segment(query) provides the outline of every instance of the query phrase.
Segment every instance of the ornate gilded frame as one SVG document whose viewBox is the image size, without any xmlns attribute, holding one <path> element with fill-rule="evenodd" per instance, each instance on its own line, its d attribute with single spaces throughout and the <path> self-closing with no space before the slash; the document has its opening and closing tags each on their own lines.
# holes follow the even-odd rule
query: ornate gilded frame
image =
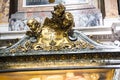
<svg viewBox="0 0 120 80">
<path fill-rule="evenodd" d="M 25 12 L 38 11 L 52 11 L 53 10 L 53 6 L 57 4 L 52 4 L 48 5 L 50 4 L 45 5 L 31 6 L 27 6 L 29 7 L 25 6 L 25 2 L 24 1 L 26 0 L 18 0 L 18 12 Z M 90 1 L 88 0 L 86 0 L 86 2 L 82 4 L 65 4 L 65 5 L 67 9 L 78 9 L 88 8 L 92 7 L 88 4 L 90 4 Z M 31 10 L 30 11 L 30 9 L 31 9 Z"/>
<path fill-rule="evenodd" d="M 57 4 L 62 3 L 66 5 L 71 5 L 80 4 L 84 4 L 89 2 L 89 0 L 77 0 L 73 1 L 65 0 L 60 0 L 56 1 L 56 0 L 55 1 L 54 3 L 50 3 L 47 1 L 42 0 L 45 2 L 43 2 L 40 0 L 40 4 L 30 4 L 28 5 L 26 4 L 27 0 L 23 0 L 23 7 L 33 7 L 46 6 L 52 6 Z"/>
</svg>

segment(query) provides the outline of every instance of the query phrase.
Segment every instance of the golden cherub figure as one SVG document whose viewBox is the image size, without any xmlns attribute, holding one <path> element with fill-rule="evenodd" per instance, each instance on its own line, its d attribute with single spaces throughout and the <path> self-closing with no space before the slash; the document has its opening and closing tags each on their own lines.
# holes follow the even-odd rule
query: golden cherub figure
<svg viewBox="0 0 120 80">
<path fill-rule="evenodd" d="M 31 36 L 35 36 L 37 40 L 33 45 L 33 49 L 36 50 L 42 49 L 45 50 L 57 50 L 67 48 L 71 48 L 73 45 L 71 41 L 69 40 L 68 33 L 72 28 L 74 26 L 74 22 L 72 14 L 68 12 L 65 12 L 65 8 L 64 5 L 60 4 L 58 6 L 57 4 L 54 8 L 54 11 L 50 13 L 52 13 L 52 17 L 51 19 L 47 18 L 46 18 L 42 27 L 41 26 L 39 22 L 34 19 L 29 20 L 27 24 L 30 28 L 31 31 L 29 31 L 28 30 L 27 35 Z"/>
<path fill-rule="evenodd" d="M 26 32 L 27 35 L 36 37 L 40 34 L 41 30 L 41 23 L 40 23 L 35 19 L 31 19 L 27 21 L 27 25 L 28 25 L 30 29 L 31 30 Z"/>
</svg>

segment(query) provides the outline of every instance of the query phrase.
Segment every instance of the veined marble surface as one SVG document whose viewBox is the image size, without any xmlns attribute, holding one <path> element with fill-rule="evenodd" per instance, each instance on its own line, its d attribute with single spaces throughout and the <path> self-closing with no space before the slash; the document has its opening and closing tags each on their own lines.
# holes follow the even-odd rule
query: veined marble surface
<svg viewBox="0 0 120 80">
<path fill-rule="evenodd" d="M 75 9 L 66 9 L 66 11 L 72 13 L 73 17 L 74 17 L 75 27 L 75 28 L 88 27 L 96 27 L 103 26 L 103 24 L 102 13 L 99 11 L 101 10 L 99 10 L 94 7 L 81 8 L 79 9 L 75 7 Z M 18 12 L 14 14 L 11 15 L 10 23 L 9 28 L 9 30 L 14 31 L 26 30 L 26 25 L 25 25 L 27 20 L 31 18 L 37 18 L 39 22 L 40 22 L 42 23 L 45 19 L 46 17 L 51 18 L 51 11 L 39 11 L 29 10 L 32 12 Z"/>
</svg>

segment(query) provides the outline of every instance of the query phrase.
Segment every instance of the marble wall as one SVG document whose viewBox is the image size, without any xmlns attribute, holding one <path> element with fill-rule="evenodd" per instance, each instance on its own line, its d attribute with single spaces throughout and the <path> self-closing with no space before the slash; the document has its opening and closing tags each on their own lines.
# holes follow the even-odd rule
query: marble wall
<svg viewBox="0 0 120 80">
<path fill-rule="evenodd" d="M 24 6 L 24 4 L 25 0 L 18 0 L 18 11 L 16 13 L 11 15 L 9 29 L 11 31 L 16 31 L 27 30 L 28 28 L 27 29 L 25 23 L 28 19 L 32 18 L 36 18 L 41 22 L 43 22 L 46 17 L 47 17 L 51 18 L 52 14 L 51 16 L 51 11 L 53 11 L 53 6 L 55 5 L 47 6 L 30 6 L 28 7 Z M 78 3 L 73 5 L 65 5 L 66 7 L 67 12 L 71 12 L 73 14 L 75 23 L 75 28 L 86 27 L 88 27 L 93 26 L 91 27 L 98 26 L 102 26 L 103 24 L 102 14 L 99 9 L 95 8 L 95 3 L 97 3 L 97 2 L 90 0 L 80 0 L 81 1 L 81 3 L 89 1 L 87 2 L 89 3 L 83 4 L 78 4 Z M 69 1 L 71 2 L 76 3 L 76 1 L 78 1 L 79 2 L 79 0 L 78 0 L 74 1 Z M 68 0 L 64 0 L 67 2 L 69 2 Z"/>
<path fill-rule="evenodd" d="M 102 20 L 103 21 L 101 12 L 97 9 L 96 8 L 92 8 L 90 9 L 79 9 L 67 10 L 67 12 L 71 12 L 73 15 L 74 16 L 75 28 L 86 27 L 91 27 L 102 26 L 103 24 Z M 43 23 L 46 17 L 50 18 L 52 17 L 51 12 L 52 11 L 32 11 L 34 12 L 30 11 L 32 12 L 25 12 L 19 13 L 19 12 L 15 14 L 12 15 L 11 20 L 15 19 L 17 19 L 13 21 L 15 21 L 13 25 L 13 23 L 11 24 L 10 22 L 9 30 L 16 31 L 22 30 L 26 30 L 28 28 L 24 28 L 27 26 L 23 25 L 27 23 L 23 23 L 27 20 L 31 18 L 36 18 L 42 23 Z M 20 29 L 17 28 L 21 27 L 20 28 Z M 18 22 L 19 20 L 19 24 Z M 18 25 L 20 26 L 17 26 Z"/>
<path fill-rule="evenodd" d="M 0 0 L 0 24 L 3 23 L 8 23 L 9 13 L 9 4 L 10 0 Z"/>
</svg>

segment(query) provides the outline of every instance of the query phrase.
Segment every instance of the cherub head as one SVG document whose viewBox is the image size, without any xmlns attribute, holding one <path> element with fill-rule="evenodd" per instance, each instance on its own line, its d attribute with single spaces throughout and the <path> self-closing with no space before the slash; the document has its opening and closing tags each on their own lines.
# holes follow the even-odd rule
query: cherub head
<svg viewBox="0 0 120 80">
<path fill-rule="evenodd" d="M 29 26 L 30 30 L 34 31 L 35 30 L 39 27 L 40 23 L 35 19 L 33 19 L 35 18 L 31 19 L 27 21 L 27 25 Z"/>
<path fill-rule="evenodd" d="M 59 4 L 59 5 L 54 6 L 54 11 L 52 12 L 53 16 L 56 15 L 54 16 L 60 17 L 64 14 L 65 10 L 65 8 L 63 4 Z"/>
</svg>

